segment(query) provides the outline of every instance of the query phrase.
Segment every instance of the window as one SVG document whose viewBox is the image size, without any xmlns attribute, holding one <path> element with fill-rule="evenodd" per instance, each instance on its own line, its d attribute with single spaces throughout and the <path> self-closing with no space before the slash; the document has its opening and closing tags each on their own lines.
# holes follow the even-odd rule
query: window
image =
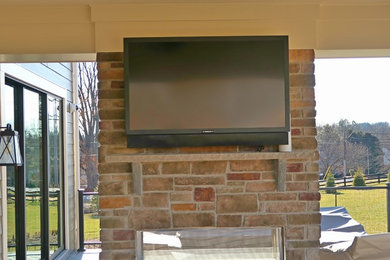
<svg viewBox="0 0 390 260">
<path fill-rule="evenodd" d="M 6 77 L 5 84 L 2 89 L 2 103 L 3 124 L 10 123 L 14 129 L 20 133 L 21 149 L 24 161 L 24 166 L 15 168 L 11 167 L 6 168 L 7 180 L 8 244 L 8 259 L 52 259 L 64 248 L 63 175 L 63 134 L 62 130 L 63 114 L 62 99 L 36 90 L 26 85 Z"/>
</svg>

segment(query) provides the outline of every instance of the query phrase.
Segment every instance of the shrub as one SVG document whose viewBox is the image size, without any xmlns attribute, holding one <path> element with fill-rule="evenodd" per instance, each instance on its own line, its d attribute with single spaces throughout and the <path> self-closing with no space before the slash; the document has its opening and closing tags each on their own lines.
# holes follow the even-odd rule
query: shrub
<svg viewBox="0 0 390 260">
<path fill-rule="evenodd" d="M 355 173 L 353 177 L 353 186 L 366 186 L 363 173 L 361 169 L 358 169 Z"/>
<path fill-rule="evenodd" d="M 389 171 L 387 175 L 388 175 L 388 177 L 387 182 L 390 182 L 390 168 Z"/>
<path fill-rule="evenodd" d="M 335 187 L 335 179 L 333 173 L 329 171 L 326 178 L 326 187 Z M 328 189 L 327 188 L 326 193 L 333 193 L 337 192 L 334 190 Z"/>
</svg>

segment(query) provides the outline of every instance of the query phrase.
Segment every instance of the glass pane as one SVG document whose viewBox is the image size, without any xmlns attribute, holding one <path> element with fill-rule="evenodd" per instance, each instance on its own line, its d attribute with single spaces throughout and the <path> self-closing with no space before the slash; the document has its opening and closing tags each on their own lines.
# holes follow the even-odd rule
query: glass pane
<svg viewBox="0 0 390 260">
<path fill-rule="evenodd" d="M 16 245 L 15 226 L 15 174 L 14 167 L 10 166 L 6 166 L 7 186 L 7 230 L 8 232 L 7 237 L 8 259 L 16 259 L 15 249 Z M 6 85 L 2 89 L 1 97 L 2 97 L 1 103 L 2 119 L 2 125 L 6 125 L 8 123 L 12 124 L 12 128 L 14 128 L 14 88 Z"/>
<path fill-rule="evenodd" d="M 268 228 L 220 228 L 218 229 L 212 228 L 173 230 L 137 231 L 136 249 L 137 259 L 151 259 L 155 260 L 159 259 L 164 260 L 173 259 L 227 259 L 233 260 L 242 259 L 259 259 L 278 260 L 283 259 L 282 246 L 281 228 L 273 227 Z"/>
<path fill-rule="evenodd" d="M 50 251 L 50 255 L 63 246 L 62 236 L 63 238 L 62 229 L 62 194 L 61 190 L 62 178 L 61 180 L 62 172 L 62 128 L 61 124 L 62 120 L 62 109 L 60 100 L 56 98 L 48 97 L 48 119 L 49 141 L 49 172 L 48 176 L 49 188 L 49 231 Z"/>
<path fill-rule="evenodd" d="M 39 259 L 41 256 L 41 211 L 41 182 L 43 169 L 42 146 L 42 101 L 40 97 L 37 93 L 24 89 L 24 113 L 25 135 L 25 154 L 26 198 L 25 205 L 26 209 L 26 241 L 27 259 Z"/>
</svg>

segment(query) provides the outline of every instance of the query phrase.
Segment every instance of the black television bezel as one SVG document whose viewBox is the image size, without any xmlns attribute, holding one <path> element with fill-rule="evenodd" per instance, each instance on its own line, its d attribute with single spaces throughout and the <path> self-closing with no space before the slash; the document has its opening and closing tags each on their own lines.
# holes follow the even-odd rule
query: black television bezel
<svg viewBox="0 0 390 260">
<path fill-rule="evenodd" d="M 151 148 L 197 146 L 224 146 L 241 145 L 250 146 L 277 145 L 288 144 L 288 133 L 290 130 L 290 113 L 289 90 L 289 59 L 288 36 L 201 36 L 197 37 L 136 37 L 124 38 L 124 73 L 125 95 L 125 115 L 127 142 L 127 147 L 132 148 Z M 152 42 L 203 41 L 282 41 L 284 45 L 284 54 L 285 110 L 285 126 L 276 128 L 240 128 L 218 129 L 208 130 L 210 129 L 179 130 L 173 129 L 151 130 L 138 130 L 136 131 L 130 130 L 129 113 L 130 106 L 129 97 L 130 85 L 129 56 L 130 48 L 129 46 L 131 42 Z"/>
</svg>

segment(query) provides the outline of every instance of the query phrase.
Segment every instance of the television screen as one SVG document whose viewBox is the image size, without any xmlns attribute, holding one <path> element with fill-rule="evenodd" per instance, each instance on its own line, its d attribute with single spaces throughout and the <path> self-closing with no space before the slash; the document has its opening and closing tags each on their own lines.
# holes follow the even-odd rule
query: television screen
<svg viewBox="0 0 390 260">
<path fill-rule="evenodd" d="M 126 118 L 129 147 L 222 145 L 239 145 L 284 144 L 289 130 L 288 71 L 288 38 L 284 36 L 250 36 L 246 37 L 209 37 L 155 38 L 126 38 L 124 42 L 125 46 L 125 56 Z"/>
</svg>

